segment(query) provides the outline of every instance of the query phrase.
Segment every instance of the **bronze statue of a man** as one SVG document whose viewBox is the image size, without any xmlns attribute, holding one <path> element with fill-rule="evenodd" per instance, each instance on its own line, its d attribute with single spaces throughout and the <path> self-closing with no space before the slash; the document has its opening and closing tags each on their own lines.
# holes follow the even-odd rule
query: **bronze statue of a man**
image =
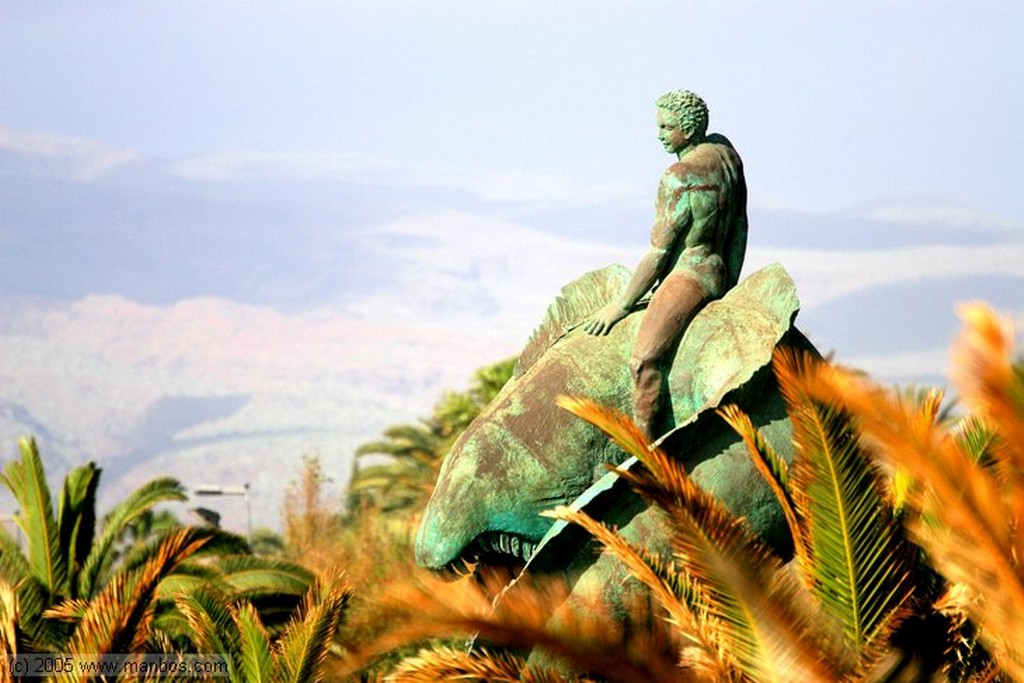
<svg viewBox="0 0 1024 683">
<path fill-rule="evenodd" d="M 647 293 L 653 291 L 635 343 L 630 366 L 633 382 L 634 420 L 652 442 L 658 436 L 670 410 L 666 379 L 677 347 L 689 323 L 707 302 L 722 297 L 739 279 L 747 240 L 746 189 L 741 159 L 727 139 L 717 134 L 707 135 L 708 111 L 705 102 L 692 92 L 679 89 L 656 99 L 658 136 L 664 148 L 679 159 L 663 173 L 657 194 L 655 217 L 651 234 L 651 247 L 639 263 L 621 299 L 607 304 L 585 323 L 584 329 L 592 335 L 606 335 Z"/>
</svg>

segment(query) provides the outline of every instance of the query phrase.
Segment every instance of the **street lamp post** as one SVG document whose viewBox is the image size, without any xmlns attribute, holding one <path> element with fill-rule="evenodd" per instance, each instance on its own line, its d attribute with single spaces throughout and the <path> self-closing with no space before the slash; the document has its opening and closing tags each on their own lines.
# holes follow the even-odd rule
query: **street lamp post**
<svg viewBox="0 0 1024 683">
<path fill-rule="evenodd" d="M 224 486 L 208 484 L 198 486 L 194 489 L 194 493 L 198 496 L 210 496 L 233 495 L 243 496 L 245 502 L 247 514 L 247 538 L 251 544 L 252 538 L 251 504 L 249 494 L 250 484 L 247 482 L 240 486 Z"/>
</svg>

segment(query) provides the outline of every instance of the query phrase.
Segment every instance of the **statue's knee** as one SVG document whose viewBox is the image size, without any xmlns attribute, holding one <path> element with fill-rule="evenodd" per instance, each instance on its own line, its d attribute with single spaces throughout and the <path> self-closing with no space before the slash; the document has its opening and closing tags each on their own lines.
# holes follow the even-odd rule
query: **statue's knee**
<svg viewBox="0 0 1024 683">
<path fill-rule="evenodd" d="M 634 356 L 630 362 L 630 370 L 634 383 L 640 384 L 650 380 L 660 375 L 660 368 L 658 362 L 654 359 L 646 357 L 638 357 Z"/>
</svg>

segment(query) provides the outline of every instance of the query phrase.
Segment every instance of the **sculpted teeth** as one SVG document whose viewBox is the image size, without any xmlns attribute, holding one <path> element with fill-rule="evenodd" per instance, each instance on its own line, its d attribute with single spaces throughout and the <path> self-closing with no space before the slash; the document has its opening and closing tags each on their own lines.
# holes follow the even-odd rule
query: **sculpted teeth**
<svg viewBox="0 0 1024 683">
<path fill-rule="evenodd" d="M 475 543 L 480 553 L 488 553 L 508 555 L 528 562 L 537 546 L 514 534 L 505 532 L 492 532 L 481 535 Z"/>
</svg>

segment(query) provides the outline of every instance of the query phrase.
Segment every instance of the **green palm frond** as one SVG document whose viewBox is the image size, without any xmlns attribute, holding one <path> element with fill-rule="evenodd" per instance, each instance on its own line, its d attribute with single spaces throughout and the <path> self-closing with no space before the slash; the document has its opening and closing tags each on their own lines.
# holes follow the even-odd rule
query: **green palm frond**
<svg viewBox="0 0 1024 683">
<path fill-rule="evenodd" d="M 977 415 L 969 415 L 956 422 L 951 434 L 960 449 L 974 461 L 984 465 L 993 461 L 993 449 L 1000 447 L 1001 441 L 996 431 L 988 426 L 986 422 Z"/>
<path fill-rule="evenodd" d="M 236 555 L 220 558 L 217 562 L 217 566 L 221 573 L 220 580 L 230 587 L 234 598 L 249 598 L 262 595 L 278 595 L 301 596 L 308 591 L 315 578 L 312 572 L 298 564 L 281 559 L 249 555 Z"/>
<path fill-rule="evenodd" d="M 31 644 L 31 651 L 50 651 L 59 647 L 66 641 L 69 631 L 68 625 L 44 618 L 43 613 L 50 604 L 51 596 L 36 576 L 29 574 L 13 585 L 18 601 L 18 627 Z"/>
<path fill-rule="evenodd" d="M 94 463 L 90 462 L 72 470 L 65 478 L 60 495 L 57 517 L 61 548 L 65 555 L 69 572 L 67 590 L 70 597 L 77 597 L 77 582 L 75 578 L 92 547 L 96 525 L 96 494 L 100 479 L 101 471 Z"/>
<path fill-rule="evenodd" d="M 239 642 L 239 670 L 245 683 L 271 683 L 274 679 L 274 658 L 269 636 L 253 606 L 249 604 L 242 604 L 235 615 Z"/>
<path fill-rule="evenodd" d="M 24 555 L 17 540 L 8 534 L 6 530 L 0 528 L 0 579 L 5 579 L 11 586 L 32 573 L 32 569 Z"/>
<path fill-rule="evenodd" d="M 718 411 L 725 421 L 740 435 L 752 457 L 754 465 L 772 490 L 780 504 L 794 544 L 794 551 L 798 562 L 806 566 L 810 560 L 798 516 L 790 479 L 789 466 L 754 426 L 749 416 L 733 404 Z"/>
<path fill-rule="evenodd" d="M 133 653 L 148 638 L 153 611 L 153 603 L 160 581 L 181 562 L 196 553 L 207 540 L 194 530 L 185 528 L 166 538 L 158 553 L 139 569 L 131 572 L 118 572 L 90 602 L 67 646 L 66 652 L 75 655 L 93 655 L 97 653 Z"/>
<path fill-rule="evenodd" d="M 230 592 L 230 587 L 222 579 L 222 573 L 216 566 L 202 557 L 202 552 L 198 552 L 190 559 L 179 564 L 172 573 L 166 576 L 161 582 L 158 588 L 157 599 L 162 600 L 173 600 L 178 594 L 191 592 L 202 586 L 211 586 L 217 590 L 224 592 Z M 120 569 L 124 572 L 126 569 L 123 564 Z"/>
<path fill-rule="evenodd" d="M 793 464 L 793 489 L 804 540 L 811 562 L 800 566 L 809 585 L 826 610 L 839 621 L 849 642 L 859 652 L 889 633 L 912 589 L 910 551 L 887 503 L 883 482 L 853 429 L 849 419 L 838 404 L 812 400 L 801 387 L 816 380 L 818 361 L 808 356 L 785 352 L 776 354 L 775 368 L 788 405 L 796 448 Z M 934 414 L 928 411 L 921 417 L 934 421 Z"/>
<path fill-rule="evenodd" d="M 433 431 L 424 425 L 416 424 L 404 424 L 387 427 L 383 433 L 385 439 L 364 444 L 357 448 L 356 455 L 380 454 L 389 455 L 398 458 L 408 458 L 421 462 L 428 463 L 438 459 L 440 455 L 439 451 L 441 440 Z"/>
<path fill-rule="evenodd" d="M 246 680 L 239 675 L 242 647 L 234 612 L 224 594 L 210 586 L 205 586 L 188 593 L 181 594 L 175 598 L 175 604 L 189 625 L 189 637 L 198 652 L 217 653 L 224 656 L 229 669 L 228 676 L 232 681 Z"/>
<path fill-rule="evenodd" d="M 352 594 L 351 589 L 339 570 L 329 570 L 319 576 L 315 585 L 308 591 L 300 610 L 286 628 L 278 643 L 281 680 L 302 683 L 323 680 L 323 668 L 338 624 Z"/>
<path fill-rule="evenodd" d="M 89 598 L 97 592 L 101 573 L 109 561 L 111 552 L 118 538 L 129 524 L 155 505 L 162 502 L 179 501 L 187 500 L 184 488 L 179 481 L 173 478 L 165 477 L 149 481 L 121 500 L 105 518 L 102 531 L 85 561 L 79 574 L 79 583 L 77 595 Z"/>
<path fill-rule="evenodd" d="M 18 502 L 20 509 L 15 516 L 16 522 L 26 537 L 28 545 L 28 560 L 33 572 L 48 592 L 55 595 L 60 594 L 66 584 L 68 567 L 60 545 L 60 537 L 43 465 L 34 439 L 20 439 L 19 443 L 20 459 L 8 462 L 0 478 Z"/>
<path fill-rule="evenodd" d="M 1024 394 L 1024 383 L 1009 364 L 1011 337 L 990 310 L 978 306 L 967 311 L 968 324 L 953 356 L 963 401 L 996 430 L 1006 447 L 992 449 L 994 468 L 981 465 L 944 426 L 935 424 L 872 384 L 834 368 L 822 374 L 813 390 L 815 397 L 827 401 L 839 395 L 887 465 L 911 471 L 921 484 L 910 489 L 907 505 L 914 513 L 907 522 L 912 538 L 927 552 L 930 562 L 952 586 L 964 585 L 972 598 L 965 601 L 967 613 L 979 628 L 981 641 L 1003 669 L 1007 677 L 1024 679 L 1024 650 L 1018 634 L 1024 633 L 1024 576 L 1019 559 L 1024 555 L 1024 542 L 1019 531 L 1024 520 L 1024 474 L 1014 464 L 1018 456 L 1009 436 L 1024 431 L 1024 403 L 1018 408 L 1017 392 Z"/>
</svg>

